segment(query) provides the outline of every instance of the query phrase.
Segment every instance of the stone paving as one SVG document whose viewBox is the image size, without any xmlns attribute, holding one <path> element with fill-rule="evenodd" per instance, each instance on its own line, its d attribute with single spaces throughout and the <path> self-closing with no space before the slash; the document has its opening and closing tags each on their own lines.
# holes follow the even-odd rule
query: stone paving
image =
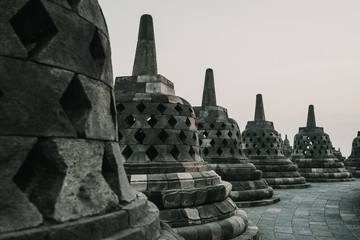
<svg viewBox="0 0 360 240">
<path fill-rule="evenodd" d="M 258 226 L 260 234 L 261 240 L 272 239 L 282 239 L 286 240 L 297 239 L 305 240 L 320 239 L 328 240 L 335 239 L 344 239 L 349 240 L 356 239 L 360 239 L 360 178 L 356 181 L 350 182 L 318 183 L 311 183 L 311 188 L 300 189 L 276 190 L 276 194 L 280 195 L 281 201 L 272 205 L 250 208 L 242 208 L 248 215 L 248 219 Z"/>
</svg>

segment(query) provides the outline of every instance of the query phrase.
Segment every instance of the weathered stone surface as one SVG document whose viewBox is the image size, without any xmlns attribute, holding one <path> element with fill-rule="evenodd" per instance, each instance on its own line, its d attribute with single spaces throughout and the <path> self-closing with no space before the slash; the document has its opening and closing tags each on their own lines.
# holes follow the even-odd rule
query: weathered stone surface
<svg viewBox="0 0 360 240">
<path fill-rule="evenodd" d="M 206 165 L 200 154 L 199 139 L 195 119 L 195 114 L 191 105 L 185 100 L 175 95 L 173 83 L 162 76 L 157 74 L 156 65 L 154 36 L 151 16 L 145 14 L 141 19 L 138 42 L 133 72 L 133 76 L 123 77 L 117 77 L 115 83 L 115 96 L 118 113 L 119 143 L 122 155 L 125 160 L 125 167 L 132 186 L 146 194 L 160 209 L 160 219 L 168 223 L 173 227 L 187 226 L 195 232 L 189 234 L 182 230 L 180 234 L 187 239 L 191 234 L 191 239 L 204 239 L 204 236 L 210 236 L 208 227 L 203 224 L 214 222 L 231 217 L 236 211 L 236 205 L 228 197 L 231 191 L 231 185 L 225 182 L 213 171 L 206 171 Z M 226 228 L 227 234 L 234 237 L 242 234 L 235 229 Z"/>
<path fill-rule="evenodd" d="M 357 135 L 356 139 L 355 137 L 352 143 L 352 149 L 351 154 L 344 162 L 345 168 L 355 177 L 360 177 L 360 130 L 357 134 Z"/>
<path fill-rule="evenodd" d="M 1 191 L 0 200 L 0 233 L 4 232 L 13 231 L 25 228 L 34 227 L 40 225 L 43 220 L 42 216 L 35 206 L 30 202 L 26 196 L 13 181 L 13 179 L 21 166 L 25 160 L 27 155 L 33 147 L 37 140 L 35 137 L 16 137 L 0 136 L 0 193 Z"/>
<path fill-rule="evenodd" d="M 130 237 L 134 239 L 158 239 L 161 229 L 158 210 L 155 205 L 148 202 L 145 196 L 132 190 L 124 172 L 122 155 L 117 142 L 117 125 L 109 43 L 106 25 L 97 1 L 89 0 L 5 0 L 0 2 L 0 75 L 0 183 L 0 239 L 15 240 L 39 240 L 126 239 Z M 182 239 L 167 228 L 166 232 L 168 239 Z"/>
<path fill-rule="evenodd" d="M 265 120 L 264 107 L 261 93 L 258 94 L 256 100 L 255 117 L 254 121 L 249 121 L 247 124 L 245 129 L 242 134 L 243 142 L 245 147 L 244 152 L 249 159 L 257 168 L 263 172 L 263 177 L 271 187 L 284 189 L 289 188 L 301 188 L 311 186 L 306 181 L 304 177 L 301 177 L 296 167 L 284 154 L 282 140 L 280 134 L 275 130 L 272 122 Z"/>
<path fill-rule="evenodd" d="M 317 127 L 315 119 L 314 109 L 314 105 L 309 105 L 307 121 L 307 127 L 299 127 L 299 131 L 294 138 L 294 148 L 291 157 L 292 161 L 298 165 L 300 174 L 307 179 L 307 181 L 317 182 L 340 181 L 350 181 L 354 180 L 351 174 L 344 168 L 344 164 L 339 161 L 333 154 L 333 147 L 328 134 L 325 133 L 322 127 Z"/>
<path fill-rule="evenodd" d="M 240 208 L 242 205 L 249 206 L 249 201 L 256 201 L 253 205 L 264 203 L 275 202 L 268 200 L 273 198 L 273 189 L 267 185 L 266 181 L 261 180 L 262 172 L 258 170 L 245 156 L 242 150 L 242 140 L 240 130 L 236 121 L 228 117 L 227 109 L 216 105 L 216 99 L 213 69 L 206 69 L 202 106 L 194 108 L 197 116 L 197 125 L 199 129 L 199 135 L 200 149 L 204 160 L 208 162 L 208 169 L 214 170 L 225 180 L 234 185 L 232 190 L 236 193 L 230 195 Z M 242 191 L 247 193 L 241 194 Z"/>
</svg>

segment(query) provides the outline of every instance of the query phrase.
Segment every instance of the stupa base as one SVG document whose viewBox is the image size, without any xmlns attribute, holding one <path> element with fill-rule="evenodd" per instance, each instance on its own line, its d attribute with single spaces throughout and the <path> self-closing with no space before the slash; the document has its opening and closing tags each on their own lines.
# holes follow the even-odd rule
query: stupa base
<svg viewBox="0 0 360 240">
<path fill-rule="evenodd" d="M 272 185 L 270 186 L 274 188 L 275 189 L 299 189 L 308 188 L 312 185 L 308 183 L 302 183 L 304 184 L 300 184 L 284 185 Z"/>
<path fill-rule="evenodd" d="M 162 236 L 167 236 L 167 239 L 181 240 L 172 229 L 161 229 L 159 217 L 159 211 L 155 205 L 147 200 L 143 194 L 138 193 L 138 197 L 133 201 L 119 209 L 113 212 L 101 215 L 82 218 L 74 221 L 62 223 L 48 223 L 38 227 L 19 231 L 0 234 L 0 240 L 57 240 L 61 239 L 72 240 L 78 240 L 101 239 L 107 240 L 128 239 L 156 239 Z"/>
<path fill-rule="evenodd" d="M 183 237 L 188 240 L 197 240 L 204 239 L 208 240 L 223 239 L 249 240 L 259 240 L 258 228 L 253 224 L 247 220 L 247 216 L 245 212 L 237 208 L 235 215 L 229 218 L 223 220 L 197 225 L 175 228 L 174 229 L 175 232 Z"/>
<path fill-rule="evenodd" d="M 273 204 L 278 202 L 282 199 L 279 198 L 281 197 L 277 195 L 273 195 L 271 198 L 258 200 L 246 201 L 237 201 L 233 200 L 236 205 L 240 208 L 251 207 L 264 206 Z"/>
<path fill-rule="evenodd" d="M 334 179 L 328 178 L 307 178 L 305 179 L 309 182 L 340 182 L 353 181 L 357 180 L 354 178 L 338 178 L 340 179 L 332 178 Z"/>
</svg>

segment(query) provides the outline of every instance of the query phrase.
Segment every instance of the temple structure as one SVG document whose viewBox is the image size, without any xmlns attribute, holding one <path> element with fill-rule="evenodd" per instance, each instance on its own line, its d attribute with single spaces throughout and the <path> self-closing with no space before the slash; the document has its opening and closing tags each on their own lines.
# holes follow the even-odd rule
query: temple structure
<svg viewBox="0 0 360 240">
<path fill-rule="evenodd" d="M 285 134 L 285 139 L 281 141 L 282 143 L 284 155 L 287 157 L 290 157 L 292 152 L 292 146 L 291 146 L 289 141 L 287 137 L 287 134 Z"/>
<path fill-rule="evenodd" d="M 205 161 L 208 162 L 208 170 L 214 170 L 225 180 L 232 184 L 231 198 L 239 207 L 243 207 L 263 205 L 267 205 L 276 202 L 280 200 L 279 196 L 273 197 L 273 189 L 269 186 L 265 180 L 261 178 L 262 172 L 256 169 L 254 165 L 245 156 L 241 148 L 242 144 L 241 132 L 236 121 L 228 117 L 227 109 L 217 105 L 216 99 L 213 69 L 207 69 L 206 71 L 202 102 L 201 107 L 194 107 L 197 118 L 197 123 L 199 135 L 200 150 Z"/>
<path fill-rule="evenodd" d="M 162 231 L 157 207 L 146 199 L 145 195 L 135 191 L 130 187 L 124 169 L 117 137 L 116 111 L 113 93 L 113 84 L 108 33 L 104 19 L 97 1 L 51 1 L 29 0 L 20 1 L 4 0 L 0 2 L 0 28 L 2 32 L 0 36 L 0 122 L 0 239 L 54 240 L 63 239 L 71 240 L 92 239 L 183 239 L 166 227 Z"/>
<path fill-rule="evenodd" d="M 143 14 L 140 21 L 139 35 L 132 77 L 116 77 L 115 88 L 116 105 L 118 110 L 119 140 L 119 145 L 125 161 L 125 168 L 132 187 L 146 194 L 160 209 L 160 219 L 176 229 L 173 229 L 187 239 L 257 239 L 257 227 L 248 222 L 245 212 L 239 209 L 229 197 L 232 188 L 230 183 L 221 180 L 220 176 L 213 171 L 207 171 L 207 167 L 199 152 L 199 139 L 195 119 L 195 114 L 191 105 L 184 99 L 175 95 L 174 86 L 172 82 L 157 73 L 156 56 L 152 16 Z"/>
<path fill-rule="evenodd" d="M 360 131 L 358 131 L 357 136 L 358 137 L 355 137 L 352 143 L 352 147 L 351 154 L 344 162 L 345 167 L 354 177 L 359 178 L 360 176 Z"/>
<path fill-rule="evenodd" d="M 310 186 L 298 171 L 298 167 L 289 159 L 284 155 L 280 134 L 275 130 L 272 122 L 265 120 L 265 116 L 262 97 L 262 94 L 257 94 L 256 99 L 255 116 L 254 121 L 248 121 L 245 129 L 242 134 L 245 154 L 256 167 L 258 169 L 263 171 L 263 177 L 268 183 L 268 184 L 274 188 L 286 189 L 293 188 L 305 188 Z"/>
<path fill-rule="evenodd" d="M 349 181 L 355 180 L 353 179 L 351 174 L 344 168 L 344 164 L 339 161 L 333 154 L 333 147 L 328 134 L 325 133 L 322 127 L 317 127 L 315 119 L 314 108 L 313 104 L 308 106 L 307 127 L 299 127 L 299 132 L 295 135 L 294 140 L 293 152 L 291 158 L 299 167 L 299 171 L 308 181 L 313 182 Z"/>
</svg>

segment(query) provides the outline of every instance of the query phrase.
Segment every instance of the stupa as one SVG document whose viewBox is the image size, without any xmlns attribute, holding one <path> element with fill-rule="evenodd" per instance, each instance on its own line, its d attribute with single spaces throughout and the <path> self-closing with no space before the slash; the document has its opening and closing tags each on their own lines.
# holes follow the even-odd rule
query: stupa
<svg viewBox="0 0 360 240">
<path fill-rule="evenodd" d="M 139 34 L 132 76 L 124 77 L 117 77 L 115 83 L 115 95 L 118 112 L 119 136 L 119 143 L 125 162 L 125 168 L 133 188 L 146 194 L 160 209 L 160 219 L 170 225 L 177 232 L 186 239 L 239 239 L 257 239 L 257 227 L 248 222 L 245 212 L 239 209 L 229 197 L 231 190 L 231 184 L 222 180 L 214 171 L 207 171 L 207 167 L 199 152 L 199 141 L 194 111 L 191 105 L 184 99 L 175 95 L 174 86 L 172 82 L 161 75 L 157 73 L 156 55 L 153 25 L 153 21 L 151 15 L 142 15 L 140 22 Z"/>
<path fill-rule="evenodd" d="M 262 96 L 261 94 L 257 94 L 256 99 L 255 116 L 254 121 L 248 121 L 245 129 L 242 134 L 244 146 L 244 151 L 246 155 L 255 166 L 259 170 L 263 171 L 263 177 L 268 183 L 268 184 L 274 188 L 284 189 L 299 188 L 305 188 L 310 186 L 298 171 L 298 167 L 289 159 L 284 155 L 280 134 L 274 129 L 273 122 L 266 121 L 265 118 Z"/>
<path fill-rule="evenodd" d="M 314 108 L 313 104 L 308 106 L 307 127 L 299 127 L 299 132 L 295 135 L 294 139 L 293 152 L 291 158 L 299 167 L 299 172 L 310 182 L 321 182 L 344 181 L 350 181 L 354 180 L 351 174 L 344 168 L 344 164 L 339 161 L 333 154 L 333 148 L 328 134 L 325 133 L 322 127 L 317 127 L 315 119 Z"/>
<path fill-rule="evenodd" d="M 6 0 L 0 2 L 1 19 L 0 50 L 0 189 L 0 239 L 73 240 L 90 239 L 94 240 L 107 239 L 156 239 L 164 236 L 170 239 L 182 239 L 166 227 L 166 231 L 161 233 L 159 211 L 155 205 L 147 200 L 144 194 L 134 191 L 130 186 L 125 173 L 117 138 L 117 128 L 110 54 L 110 48 L 106 24 L 97 1 L 60 1 L 28 0 L 20 1 Z"/>
<path fill-rule="evenodd" d="M 291 146 L 289 141 L 287 137 L 287 134 L 285 134 L 285 138 L 282 142 L 283 150 L 284 154 L 286 157 L 290 157 L 292 152 L 292 146 Z"/>
<path fill-rule="evenodd" d="M 344 162 L 345 167 L 354 177 L 359 178 L 360 176 L 360 131 L 358 131 L 357 136 L 358 137 L 355 137 L 352 143 L 352 147 L 351 154 Z"/>
<path fill-rule="evenodd" d="M 232 184 L 232 191 L 230 196 L 238 207 L 245 207 L 271 204 L 280 200 L 279 196 L 273 196 L 273 189 L 269 186 L 265 180 L 261 178 L 262 172 L 256 169 L 254 165 L 246 158 L 241 148 L 242 142 L 241 133 L 236 121 L 228 117 L 227 109 L 217 105 L 216 100 L 214 77 L 212 68 L 206 70 L 202 102 L 202 105 L 194 108 L 197 118 L 197 124 L 199 135 L 200 150 L 204 159 L 208 164 L 208 169 L 216 171 L 222 178 Z"/>
</svg>

